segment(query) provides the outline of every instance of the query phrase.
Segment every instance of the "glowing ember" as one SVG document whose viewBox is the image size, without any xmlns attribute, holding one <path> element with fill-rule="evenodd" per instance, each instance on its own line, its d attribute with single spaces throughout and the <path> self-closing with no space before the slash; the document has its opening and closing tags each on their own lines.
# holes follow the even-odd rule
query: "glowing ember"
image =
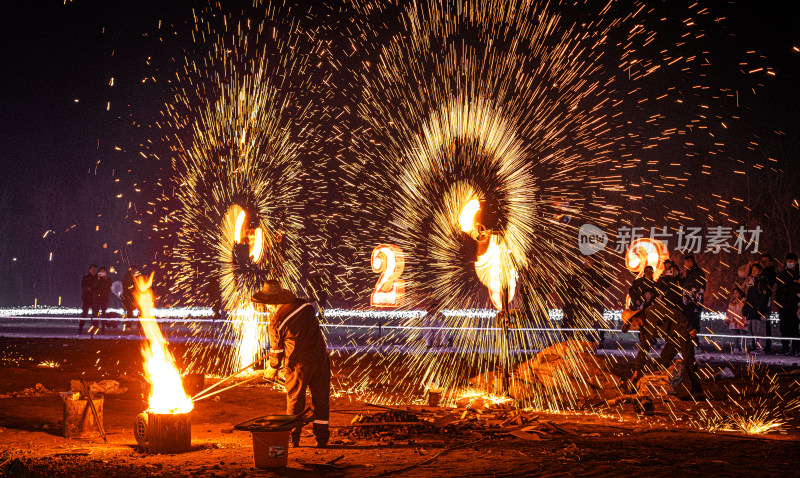
<svg viewBox="0 0 800 478">
<path fill-rule="evenodd" d="M 713 432 L 721 431 L 745 433 L 755 435 L 768 433 L 772 431 L 778 431 L 786 422 L 782 419 L 770 417 L 771 413 L 767 410 L 761 410 L 750 416 L 743 413 L 734 413 L 723 418 L 721 414 L 715 414 L 704 427 Z"/>
<path fill-rule="evenodd" d="M 750 434 L 763 434 L 778 429 L 783 426 L 784 422 L 782 420 L 774 419 L 767 419 L 757 416 L 755 417 L 733 417 L 732 420 L 735 425 L 734 431 L 740 430 L 745 433 Z"/>
<path fill-rule="evenodd" d="M 456 403 L 466 408 L 488 408 L 494 405 L 509 403 L 514 402 L 513 398 L 489 393 L 476 388 L 468 388 L 458 392 L 456 400 Z"/>
<path fill-rule="evenodd" d="M 140 321 L 148 341 L 142 352 L 145 360 L 144 365 L 147 378 L 151 385 L 148 403 L 150 411 L 157 414 L 187 413 L 193 409 L 193 404 L 183 389 L 181 379 L 165 340 L 157 323 L 152 316 L 153 300 L 151 289 L 153 278 L 152 274 L 147 278 L 140 276 L 135 278 L 138 291 L 138 301 L 141 312 Z"/>
</svg>

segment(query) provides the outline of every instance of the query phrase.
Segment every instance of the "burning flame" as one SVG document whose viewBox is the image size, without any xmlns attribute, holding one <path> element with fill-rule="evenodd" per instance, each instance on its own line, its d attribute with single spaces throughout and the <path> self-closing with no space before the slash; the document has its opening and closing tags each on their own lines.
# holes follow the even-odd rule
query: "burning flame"
<svg viewBox="0 0 800 478">
<path fill-rule="evenodd" d="M 456 401 L 458 402 L 469 401 L 465 408 L 473 407 L 480 398 L 485 407 L 482 408 L 487 408 L 493 405 L 509 403 L 513 402 L 513 398 L 489 393 L 477 388 L 470 387 L 457 392 Z"/>
<path fill-rule="evenodd" d="M 656 239 L 648 238 L 639 238 L 632 242 L 625 256 L 626 267 L 632 272 L 637 273 L 637 277 L 642 277 L 647 266 L 653 267 L 654 273 L 654 280 L 657 280 L 664 270 L 664 261 L 669 258 L 669 254 L 664 243 Z"/>
<path fill-rule="evenodd" d="M 489 243 L 485 252 L 476 258 L 475 267 L 476 273 L 481 283 L 489 289 L 491 300 L 496 309 L 501 310 L 503 297 L 503 266 L 507 268 L 508 277 L 509 303 L 514 299 L 516 284 L 516 272 L 507 256 L 510 252 L 509 247 L 496 235 L 492 234 L 489 238 Z M 478 234 L 479 237 L 475 237 L 476 230 L 480 227 L 475 224 L 475 217 L 480 208 L 479 199 L 471 199 L 463 208 L 459 216 L 459 224 L 462 231 L 481 241 L 482 234 Z"/>
<path fill-rule="evenodd" d="M 250 256 L 253 261 L 254 262 L 258 263 L 261 259 L 263 252 L 263 232 L 261 228 L 257 227 L 254 231 L 254 238 L 251 244 L 250 252 Z"/>
<path fill-rule="evenodd" d="M 263 255 L 264 245 L 264 232 L 260 226 L 253 229 L 244 229 L 246 218 L 246 212 L 236 205 L 231 208 L 229 213 L 238 211 L 233 232 L 233 239 L 235 244 L 247 243 L 249 247 L 249 256 L 254 263 L 259 263 Z"/>
<path fill-rule="evenodd" d="M 187 413 L 193 409 L 193 403 L 183 388 L 180 375 L 174 363 L 173 357 L 167 348 L 166 342 L 157 323 L 152 316 L 153 300 L 151 289 L 153 278 L 153 274 L 146 278 L 141 276 L 135 277 L 138 293 L 138 301 L 141 312 L 140 321 L 149 343 L 143 348 L 144 366 L 147 378 L 151 385 L 148 404 L 149 410 L 157 414 L 166 414 Z"/>
<path fill-rule="evenodd" d="M 246 217 L 246 213 L 241 209 L 238 213 L 235 224 L 234 233 L 234 242 L 238 244 L 242 242 L 242 230 Z"/>
<path fill-rule="evenodd" d="M 503 256 L 508 254 L 506 248 L 501 244 L 499 236 L 491 235 L 489 246 L 484 254 L 478 257 L 475 263 L 475 269 L 479 279 L 489 290 L 491 300 L 496 309 L 501 310 L 502 306 L 503 282 Z M 510 268 L 508 280 L 509 302 L 513 300 L 516 287 L 515 272 L 508 263 L 506 266 Z"/>
<path fill-rule="evenodd" d="M 474 220 L 477 213 L 480 209 L 480 202 L 476 199 L 471 199 L 464 207 L 460 215 L 459 220 L 460 227 L 462 231 L 469 234 L 475 229 Z"/>
</svg>

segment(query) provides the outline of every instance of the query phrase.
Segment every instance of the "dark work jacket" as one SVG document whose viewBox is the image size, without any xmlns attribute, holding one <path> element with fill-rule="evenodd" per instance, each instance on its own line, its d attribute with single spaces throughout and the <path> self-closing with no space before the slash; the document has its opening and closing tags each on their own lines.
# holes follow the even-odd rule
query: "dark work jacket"
<svg viewBox="0 0 800 478">
<path fill-rule="evenodd" d="M 769 316 L 769 303 L 771 296 L 771 290 L 768 277 L 763 273 L 755 278 L 753 285 L 747 290 L 745 304 L 743 308 L 743 314 L 749 320 L 766 320 Z"/>
<path fill-rule="evenodd" d="M 704 301 L 704 295 L 707 282 L 704 271 L 695 263 L 693 266 L 685 271 L 685 275 L 682 284 L 685 296 L 685 303 L 684 310 L 686 314 L 699 313 L 702 311 L 702 304 Z"/>
<path fill-rule="evenodd" d="M 107 305 L 109 300 L 111 290 L 112 280 L 108 277 L 98 277 L 93 290 L 94 301 L 98 303 L 103 305 Z"/>
<path fill-rule="evenodd" d="M 123 288 L 122 295 L 123 307 L 128 310 L 131 310 L 137 307 L 135 291 L 136 293 L 135 275 L 129 270 L 124 277 L 122 283 Z"/>
<path fill-rule="evenodd" d="M 284 366 L 290 369 L 307 364 L 324 361 L 327 357 L 327 348 L 313 304 L 303 299 L 295 299 L 292 303 L 281 306 L 272 317 L 269 324 L 270 352 L 270 365 L 274 368 L 279 369 Z"/>
<path fill-rule="evenodd" d="M 88 274 L 82 277 L 81 285 L 82 293 L 82 301 L 85 303 L 91 303 L 93 300 L 93 295 L 96 285 L 98 279 L 97 275 Z"/>
<path fill-rule="evenodd" d="M 683 294 L 681 284 L 681 279 L 678 277 L 670 277 L 666 275 L 662 275 L 656 283 L 656 287 L 659 295 L 667 305 L 677 308 L 683 308 Z"/>
<path fill-rule="evenodd" d="M 796 311 L 800 300 L 797 295 L 800 291 L 800 285 L 796 282 L 800 277 L 800 273 L 797 268 L 793 269 L 785 269 L 776 278 L 777 285 L 775 299 L 776 305 L 782 310 Z"/>
<path fill-rule="evenodd" d="M 666 302 L 663 297 L 659 297 L 654 304 L 644 309 L 643 323 L 640 329 L 640 341 L 657 337 L 676 340 L 686 337 L 689 332 L 693 329 L 683 312 L 679 309 Z"/>
<path fill-rule="evenodd" d="M 629 289 L 630 298 L 633 303 L 635 308 L 641 307 L 645 300 L 643 295 L 647 291 L 651 291 L 655 297 L 656 293 L 655 282 L 643 275 L 642 277 L 635 279 Z"/>
<path fill-rule="evenodd" d="M 777 278 L 777 273 L 774 265 L 764 268 L 763 273 L 767 280 L 768 287 L 771 288 L 776 284 Z"/>
<path fill-rule="evenodd" d="M 685 272 L 685 277 L 683 280 L 683 288 L 690 292 L 694 290 L 699 291 L 704 291 L 707 283 L 705 273 L 699 266 L 695 264 Z"/>
</svg>

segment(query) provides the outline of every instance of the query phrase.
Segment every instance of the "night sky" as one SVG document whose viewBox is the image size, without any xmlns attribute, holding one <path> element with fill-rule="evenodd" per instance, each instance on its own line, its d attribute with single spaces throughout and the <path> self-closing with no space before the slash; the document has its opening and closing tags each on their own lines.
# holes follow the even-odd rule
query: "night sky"
<svg viewBox="0 0 800 478">
<path fill-rule="evenodd" d="M 149 190 L 145 185 L 160 173 L 159 165 L 139 155 L 142 142 L 160 140 L 149 126 L 168 97 L 164 73 L 191 43 L 188 33 L 192 22 L 192 8 L 202 8 L 206 2 L 122 1 L 40 0 L 8 3 L 4 8 L 2 90 L 2 117 L 0 127 L 0 160 L 3 164 L 0 197 L 0 305 L 26 305 L 34 302 L 55 304 L 60 296 L 67 306 L 79 303 L 79 280 L 90 262 L 117 268 L 117 280 L 131 262 L 142 266 L 151 262 L 157 245 L 147 241 L 146 224 L 136 224 Z M 778 0 L 761 2 L 712 2 L 708 5 L 720 19 L 718 35 L 709 39 L 710 73 L 719 75 L 710 82 L 742 88 L 742 112 L 730 150 L 733 155 L 763 154 L 746 148 L 746 143 L 756 137 L 763 152 L 789 152 L 784 156 L 800 160 L 799 114 L 800 108 L 800 53 L 792 49 L 800 46 L 800 8 L 796 2 Z M 777 75 L 752 78 L 731 76 L 741 61 L 772 68 Z M 744 88 L 749 80 L 755 86 L 756 95 Z"/>
</svg>

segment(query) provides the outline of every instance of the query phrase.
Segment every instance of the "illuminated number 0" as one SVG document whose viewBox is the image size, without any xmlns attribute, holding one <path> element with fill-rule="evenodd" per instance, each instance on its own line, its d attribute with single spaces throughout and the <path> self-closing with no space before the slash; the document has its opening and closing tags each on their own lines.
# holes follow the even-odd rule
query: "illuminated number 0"
<svg viewBox="0 0 800 478">
<path fill-rule="evenodd" d="M 373 272 L 380 274 L 379 278 L 371 297 L 371 306 L 380 307 L 395 307 L 402 306 L 404 302 L 405 281 L 400 278 L 404 268 L 404 256 L 402 250 L 397 245 L 382 244 L 374 248 L 371 259 L 371 265 Z"/>
</svg>

